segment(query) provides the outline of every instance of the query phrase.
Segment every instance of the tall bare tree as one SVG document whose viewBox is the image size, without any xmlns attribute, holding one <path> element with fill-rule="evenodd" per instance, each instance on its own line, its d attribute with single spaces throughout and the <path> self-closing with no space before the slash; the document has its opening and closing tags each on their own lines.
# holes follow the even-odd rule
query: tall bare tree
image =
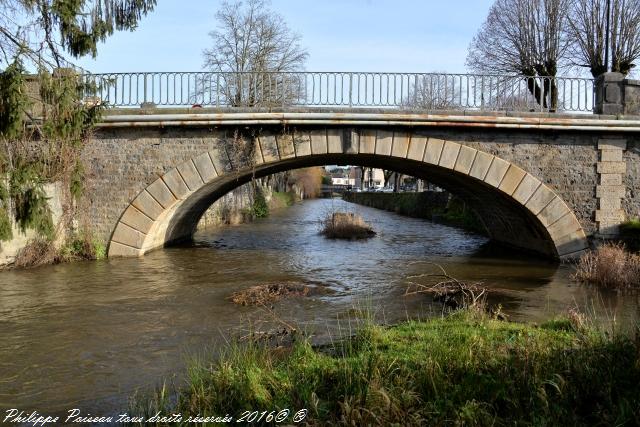
<svg viewBox="0 0 640 427">
<path fill-rule="evenodd" d="M 607 71 L 607 63 L 605 65 L 607 0 L 572 0 L 567 29 L 571 43 L 570 51 L 572 63 L 577 66 L 589 68 L 592 75 L 596 77 Z M 610 0 L 610 39 L 611 67 L 612 71 L 620 72 L 626 75 L 635 66 L 634 62 L 640 57 L 640 0 Z"/>
<path fill-rule="evenodd" d="M 302 70 L 308 56 L 307 51 L 300 45 L 300 36 L 291 31 L 281 15 L 269 9 L 269 3 L 265 0 L 247 0 L 246 2 L 224 3 L 216 15 L 218 28 L 210 33 L 213 44 L 211 48 L 204 51 L 204 67 L 208 70 L 222 73 L 222 81 L 216 82 L 217 89 L 222 89 L 220 94 L 231 106 L 268 106 L 274 104 L 282 105 L 295 100 L 300 94 L 302 83 L 289 73 Z"/>
<path fill-rule="evenodd" d="M 526 78 L 529 91 L 541 105 L 554 109 L 557 102 L 556 88 L 552 79 L 539 79 L 535 77 L 552 77 L 556 75 L 561 61 L 566 53 L 568 42 L 564 29 L 567 12 L 570 0 L 496 0 L 490 9 L 487 19 L 470 44 L 467 63 L 470 68 L 480 73 L 516 73 Z M 549 99 L 552 105 L 546 105 Z"/>
</svg>

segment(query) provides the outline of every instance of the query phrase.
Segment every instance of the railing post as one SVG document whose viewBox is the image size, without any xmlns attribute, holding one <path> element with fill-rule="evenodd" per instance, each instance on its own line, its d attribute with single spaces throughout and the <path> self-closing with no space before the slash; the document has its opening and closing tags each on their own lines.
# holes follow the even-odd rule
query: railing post
<svg viewBox="0 0 640 427">
<path fill-rule="evenodd" d="M 148 73 L 144 73 L 143 76 L 144 77 L 143 84 L 143 103 L 139 107 L 144 109 L 151 108 L 155 108 L 156 106 L 153 100 L 149 101 L 148 102 L 147 91 L 148 91 L 147 86 L 147 81 Z"/>
<path fill-rule="evenodd" d="M 353 73 L 349 73 L 349 106 L 351 109 L 352 105 L 353 85 Z"/>
</svg>

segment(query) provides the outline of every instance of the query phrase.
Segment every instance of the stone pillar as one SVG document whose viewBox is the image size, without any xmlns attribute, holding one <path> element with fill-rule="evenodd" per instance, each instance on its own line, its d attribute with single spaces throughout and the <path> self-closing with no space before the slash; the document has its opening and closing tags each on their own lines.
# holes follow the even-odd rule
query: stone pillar
<svg viewBox="0 0 640 427">
<path fill-rule="evenodd" d="M 598 146 L 600 160 L 597 164 L 597 171 L 599 178 L 599 182 L 596 188 L 596 197 L 598 200 L 598 208 L 595 219 L 598 225 L 598 234 L 604 237 L 612 237 L 618 235 L 619 231 L 619 226 L 625 219 L 625 215 L 621 205 L 622 200 L 625 196 L 626 190 L 624 183 L 624 176 L 626 173 L 626 163 L 623 159 L 623 153 L 627 146 L 627 141 L 624 139 L 599 139 Z"/>
<path fill-rule="evenodd" d="M 596 96 L 594 110 L 595 114 L 620 115 L 640 115 L 640 80 L 625 79 L 623 73 L 613 72 L 603 74 L 596 79 L 595 86 Z"/>
<path fill-rule="evenodd" d="M 595 80 L 596 89 L 595 112 L 597 114 L 617 115 L 624 113 L 623 98 L 623 88 L 624 76 L 622 73 L 614 72 L 609 72 L 601 75 Z"/>
</svg>

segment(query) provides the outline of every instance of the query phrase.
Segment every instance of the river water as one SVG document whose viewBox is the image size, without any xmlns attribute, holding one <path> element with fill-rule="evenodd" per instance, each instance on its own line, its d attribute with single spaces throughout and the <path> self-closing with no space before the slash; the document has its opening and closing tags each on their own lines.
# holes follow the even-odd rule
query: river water
<svg viewBox="0 0 640 427">
<path fill-rule="evenodd" d="M 430 277 L 410 277 L 437 272 L 436 263 L 457 279 L 482 282 L 491 289 L 491 303 L 500 303 L 513 320 L 538 322 L 556 315 L 575 305 L 597 311 L 604 320 L 628 325 L 638 316 L 639 298 L 602 293 L 570 283 L 571 268 L 498 250 L 481 237 L 457 229 L 335 200 L 317 199 L 294 205 L 255 223 L 198 232 L 192 245 L 155 251 L 142 258 L 75 263 L 0 273 L 0 409 L 16 408 L 43 413 L 63 413 L 72 408 L 99 415 L 114 415 L 127 408 L 127 398 L 137 389 L 144 390 L 159 384 L 163 379 L 178 381 L 184 370 L 184 360 L 192 355 L 216 351 L 227 339 L 256 331 L 270 331 L 284 322 L 313 335 L 318 341 L 329 340 L 356 327 L 358 309 L 372 311 L 379 321 L 388 323 L 440 314 L 441 308 L 424 295 L 404 296 L 410 282 L 429 283 Z M 320 285 L 326 292 L 316 296 L 280 301 L 268 309 L 238 306 L 228 300 L 233 292 L 256 284 L 295 281 Z M 328 240 L 318 234 L 320 217 L 335 209 L 357 211 L 378 231 L 377 237 L 364 241 Z"/>
</svg>

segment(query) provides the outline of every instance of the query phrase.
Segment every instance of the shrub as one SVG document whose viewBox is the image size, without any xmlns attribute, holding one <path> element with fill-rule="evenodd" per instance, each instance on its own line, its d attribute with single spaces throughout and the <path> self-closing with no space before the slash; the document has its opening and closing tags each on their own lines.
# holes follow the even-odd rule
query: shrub
<svg viewBox="0 0 640 427">
<path fill-rule="evenodd" d="M 328 214 L 321 222 L 322 228 L 320 233 L 329 238 L 342 239 L 362 239 L 375 236 L 376 232 L 364 220 L 361 216 L 354 213 L 344 212 L 334 212 Z"/>
<path fill-rule="evenodd" d="M 624 245 L 619 243 L 607 242 L 602 245 L 593 251 L 589 251 L 581 257 L 578 263 L 576 271 L 573 275 L 573 279 L 581 282 L 595 284 L 606 288 L 621 289 L 640 287 L 640 256 L 626 251 Z"/>
</svg>

